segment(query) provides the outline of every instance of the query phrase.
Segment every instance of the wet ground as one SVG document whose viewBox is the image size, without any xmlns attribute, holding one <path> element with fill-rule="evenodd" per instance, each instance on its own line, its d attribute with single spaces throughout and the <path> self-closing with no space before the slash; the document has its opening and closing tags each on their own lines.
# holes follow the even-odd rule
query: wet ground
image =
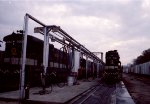
<svg viewBox="0 0 150 104">
<path fill-rule="evenodd" d="M 80 83 L 79 85 L 69 86 L 64 86 L 63 88 L 59 88 L 56 86 L 54 86 L 52 93 L 43 95 L 35 94 L 37 92 L 40 90 L 42 89 L 40 88 L 31 88 L 30 91 L 30 96 L 28 100 L 26 100 L 25 104 L 65 104 L 135 104 L 133 100 L 127 90 L 123 82 L 122 82 L 115 84 L 109 84 L 109 85 L 102 82 L 101 81 L 100 79 L 96 79 L 89 82 L 90 81 L 82 81 L 78 82 Z M 0 104 L 18 104 L 19 93 L 18 89 L 17 91 L 13 91 L 2 93 L 0 93 L 0 98 L 2 101 L 2 103 L 0 100 Z M 4 103 L 3 99 L 4 100 L 6 101 Z M 48 88 L 47 89 L 48 91 Z"/>
<path fill-rule="evenodd" d="M 136 104 L 150 104 L 150 77 L 141 76 L 128 74 L 123 74 L 124 84 L 125 82 L 126 87 L 134 100 Z"/>
<path fill-rule="evenodd" d="M 126 88 L 125 87 L 123 82 L 120 82 L 120 83 L 108 85 L 109 84 L 100 83 L 99 85 L 95 86 L 95 87 L 90 93 L 86 94 L 85 94 L 76 100 L 73 101 L 68 104 L 135 104 L 133 100 L 129 94 Z"/>
</svg>

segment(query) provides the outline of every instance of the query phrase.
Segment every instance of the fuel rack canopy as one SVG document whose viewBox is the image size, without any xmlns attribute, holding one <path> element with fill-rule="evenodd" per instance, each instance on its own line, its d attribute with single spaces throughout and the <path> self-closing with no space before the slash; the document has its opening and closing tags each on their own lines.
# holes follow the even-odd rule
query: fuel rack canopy
<svg viewBox="0 0 150 104">
<path fill-rule="evenodd" d="M 51 40 L 51 41 L 55 41 L 60 43 L 60 44 L 72 46 L 77 50 L 79 51 L 86 56 L 87 56 L 92 59 L 98 62 L 103 63 L 103 61 L 94 54 L 91 52 L 81 44 L 73 38 L 63 30 L 59 27 L 61 26 L 51 25 L 47 25 L 38 20 L 29 14 L 24 15 L 28 18 L 29 18 L 41 25 L 43 26 L 41 27 L 35 27 L 34 30 L 35 33 L 40 33 L 44 35 L 45 29 L 44 31 L 45 27 L 47 29 L 46 33 L 49 37 Z"/>
<path fill-rule="evenodd" d="M 93 61 L 94 62 L 99 63 L 103 65 L 104 65 L 104 62 L 99 58 L 82 45 L 68 34 L 58 26 L 54 25 L 47 25 L 43 23 L 34 17 L 29 14 L 26 14 L 24 18 L 24 23 L 23 34 L 24 38 L 23 40 L 22 57 L 22 63 L 20 71 L 21 74 L 20 75 L 21 80 L 20 83 L 20 99 L 24 99 L 25 93 L 24 95 L 25 89 L 24 91 L 25 83 L 25 72 L 26 56 L 27 39 L 28 32 L 28 28 L 29 22 L 28 24 L 29 19 L 42 26 L 40 27 L 35 27 L 34 30 L 35 33 L 40 33 L 44 35 L 44 39 L 43 56 L 43 75 L 45 75 L 47 70 L 48 64 L 49 47 L 49 39 L 51 39 L 51 41 L 57 42 L 68 47 L 70 50 L 73 49 L 74 49 L 80 53 L 80 52 L 88 58 L 92 59 Z"/>
</svg>

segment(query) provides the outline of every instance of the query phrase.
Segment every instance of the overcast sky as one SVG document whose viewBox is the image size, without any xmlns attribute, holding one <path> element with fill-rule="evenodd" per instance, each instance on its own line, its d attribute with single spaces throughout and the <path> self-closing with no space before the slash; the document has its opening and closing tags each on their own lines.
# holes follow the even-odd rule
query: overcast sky
<svg viewBox="0 0 150 104">
<path fill-rule="evenodd" d="M 0 0 L 0 41 L 5 36 L 15 31 L 23 28 L 23 21 L 25 13 L 28 13 L 35 17 L 44 23 L 50 25 L 57 25 L 61 27 L 65 31 L 75 39 L 82 44 L 91 51 L 104 52 L 111 50 L 118 50 L 121 58 L 122 63 L 125 64 L 132 62 L 132 60 L 142 53 L 143 50 L 150 48 L 150 40 L 149 42 L 150 36 L 150 0 L 23 0 Z"/>
</svg>

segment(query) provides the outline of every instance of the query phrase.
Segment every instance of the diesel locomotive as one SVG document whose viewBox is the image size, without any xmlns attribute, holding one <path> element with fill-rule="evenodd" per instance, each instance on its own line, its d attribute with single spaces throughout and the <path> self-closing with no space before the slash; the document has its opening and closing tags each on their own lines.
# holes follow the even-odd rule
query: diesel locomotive
<svg viewBox="0 0 150 104">
<path fill-rule="evenodd" d="M 118 50 L 114 50 L 106 52 L 106 58 L 105 56 L 106 60 L 105 67 L 103 73 L 103 80 L 107 83 L 115 83 L 120 81 L 122 77 L 122 69 L 119 55 L 117 51 Z"/>
<path fill-rule="evenodd" d="M 5 91 L 16 89 L 20 88 L 19 87 L 20 71 L 22 59 L 21 57 L 22 53 L 22 46 L 23 38 L 23 34 L 19 33 L 15 33 L 13 32 L 12 34 L 8 35 L 3 38 L 3 41 L 5 41 L 6 45 L 5 51 L 3 55 L 2 64 L 0 70 L 1 68 L 2 75 L 0 78 L 0 83 L 4 83 L 0 86 L 0 92 L 7 90 Z M 30 35 L 28 35 L 27 38 L 27 51 L 26 60 L 25 79 L 25 83 L 30 85 L 31 86 L 40 86 L 41 84 L 41 78 L 40 76 L 43 70 L 43 44 L 44 44 L 43 40 L 41 40 L 37 38 Z M 49 44 L 49 57 L 48 64 L 47 73 L 51 73 L 53 71 L 57 72 L 57 74 L 61 77 L 65 79 L 63 80 L 67 79 L 68 74 L 70 70 L 68 70 L 69 65 L 68 64 L 68 54 L 62 48 L 60 49 L 55 48 L 53 44 Z M 13 88 L 7 89 L 6 89 L 6 86 L 10 86 Z"/>
<path fill-rule="evenodd" d="M 0 64 L 0 75 L 1 75 L 0 79 L 0 83 L 4 83 L 0 85 L 0 92 L 18 89 L 19 87 L 20 72 L 22 57 L 21 59 L 22 51 L 23 34 L 19 33 L 15 33 L 13 32 L 12 34 L 8 35 L 3 38 L 3 42 L 4 40 L 6 44 L 5 52 L 4 50 Z M 43 65 L 42 67 L 43 61 L 43 45 L 44 41 L 30 35 L 28 35 L 27 38 L 27 49 L 25 73 L 26 73 L 25 78 L 25 83 L 30 85 L 31 87 L 34 86 L 41 86 L 41 73 L 43 69 Z M 65 47 L 60 48 L 60 49 L 55 48 L 53 44 L 49 44 L 49 56 L 48 63 L 47 74 L 49 74 L 54 71 L 58 73 L 56 74 L 62 78 L 62 79 L 67 80 L 67 77 L 70 75 L 71 67 L 73 67 L 73 64 L 69 61 L 71 56 L 68 53 L 68 49 Z M 98 68 L 97 65 L 97 63 L 89 61 L 88 59 L 87 67 L 87 71 L 86 68 L 86 60 L 82 57 L 80 57 L 80 67 L 78 71 L 78 75 L 77 78 L 80 79 L 92 77 L 96 77 L 97 76 L 96 73 L 99 68 L 100 71 L 102 66 L 101 64 Z M 47 81 L 48 83 L 48 78 Z"/>
</svg>

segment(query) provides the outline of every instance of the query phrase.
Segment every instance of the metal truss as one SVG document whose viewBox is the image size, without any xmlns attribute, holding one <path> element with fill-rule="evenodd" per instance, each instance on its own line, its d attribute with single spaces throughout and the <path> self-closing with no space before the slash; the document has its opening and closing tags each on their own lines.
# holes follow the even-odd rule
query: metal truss
<svg viewBox="0 0 150 104">
<path fill-rule="evenodd" d="M 28 20 L 30 19 L 37 23 L 41 25 L 41 27 L 35 27 L 34 30 L 35 33 L 40 33 L 44 35 L 44 39 L 43 56 L 43 61 L 44 73 L 42 74 L 46 74 L 46 72 L 48 65 L 49 46 L 49 39 L 51 39 L 51 41 L 55 41 L 63 45 L 67 45 L 68 47 L 72 47 L 86 56 L 86 61 L 88 57 L 89 58 L 90 58 L 95 62 L 99 63 L 104 64 L 102 60 L 97 57 L 96 55 L 91 52 L 86 48 L 74 39 L 68 34 L 58 26 L 52 25 L 47 25 L 38 20 L 29 14 L 26 14 L 24 20 L 24 27 L 23 32 L 24 36 L 22 54 L 22 66 L 20 70 L 20 76 L 21 80 L 20 85 L 20 99 L 24 99 L 25 95 L 24 93 L 25 85 L 24 80 L 25 82 L 25 71 L 26 55 L 27 40 L 28 30 Z"/>
</svg>

